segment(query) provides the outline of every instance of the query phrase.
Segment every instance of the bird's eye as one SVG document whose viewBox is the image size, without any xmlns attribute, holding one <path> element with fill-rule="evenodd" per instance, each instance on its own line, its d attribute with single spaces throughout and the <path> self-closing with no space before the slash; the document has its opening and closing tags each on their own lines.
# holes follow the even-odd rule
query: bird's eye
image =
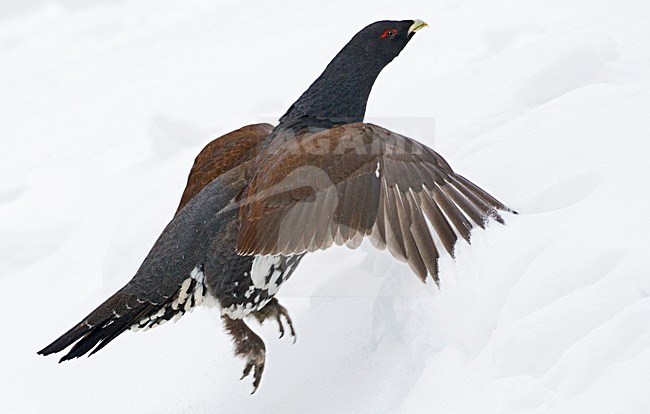
<svg viewBox="0 0 650 414">
<path fill-rule="evenodd" d="M 384 39 L 385 38 L 393 39 L 394 38 L 397 36 L 398 32 L 396 29 L 387 29 L 381 34 L 380 38 Z"/>
</svg>

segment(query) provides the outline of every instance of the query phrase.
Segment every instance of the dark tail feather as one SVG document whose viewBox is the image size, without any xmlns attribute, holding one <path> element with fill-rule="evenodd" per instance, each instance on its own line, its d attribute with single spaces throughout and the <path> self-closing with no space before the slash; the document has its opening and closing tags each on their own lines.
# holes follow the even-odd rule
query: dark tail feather
<svg viewBox="0 0 650 414">
<path fill-rule="evenodd" d="M 49 345 L 37 353 L 47 355 L 57 353 L 74 344 L 70 351 L 61 358 L 60 362 L 84 355 L 96 347 L 90 354 L 91 355 L 105 346 L 123 332 L 142 319 L 156 311 L 160 306 L 149 302 L 141 303 L 134 297 L 120 291 L 107 300 L 79 323 Z"/>
</svg>

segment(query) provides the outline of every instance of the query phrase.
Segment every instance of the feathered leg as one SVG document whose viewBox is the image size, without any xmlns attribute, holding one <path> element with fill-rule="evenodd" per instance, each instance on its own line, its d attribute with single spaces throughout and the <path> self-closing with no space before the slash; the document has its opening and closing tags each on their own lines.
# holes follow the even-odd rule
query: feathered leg
<svg viewBox="0 0 650 414">
<path fill-rule="evenodd" d="M 224 315 L 222 317 L 225 327 L 232 337 L 235 345 L 235 354 L 240 357 L 246 360 L 246 365 L 243 371 L 242 379 L 246 378 L 252 371 L 254 380 L 253 385 L 254 388 L 251 394 L 255 393 L 260 383 L 265 364 L 265 354 L 266 352 L 264 343 L 261 338 L 248 327 L 242 319 L 232 319 Z"/>
</svg>

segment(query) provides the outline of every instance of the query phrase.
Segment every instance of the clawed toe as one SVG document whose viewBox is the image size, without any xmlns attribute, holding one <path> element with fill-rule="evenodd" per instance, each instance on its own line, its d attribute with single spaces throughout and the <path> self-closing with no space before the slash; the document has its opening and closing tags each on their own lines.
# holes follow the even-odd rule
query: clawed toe
<svg viewBox="0 0 650 414">
<path fill-rule="evenodd" d="M 247 362 L 240 380 L 242 380 L 249 376 L 252 372 L 253 378 L 253 390 L 250 394 L 254 394 L 257 390 L 260 384 L 265 365 L 265 359 L 264 350 L 260 353 L 249 354 L 245 357 Z"/>
<path fill-rule="evenodd" d="M 254 333 L 242 320 L 236 320 L 224 317 L 224 323 L 227 329 L 232 336 L 235 344 L 235 354 L 244 359 L 246 363 L 240 380 L 242 380 L 251 374 L 253 375 L 253 390 L 251 394 L 256 392 L 260 384 L 265 364 L 265 347 L 264 343 L 259 336 Z"/>
<path fill-rule="evenodd" d="M 285 328 L 282 319 L 284 317 L 289 328 L 290 333 L 293 339 L 294 344 L 297 340 L 297 336 L 291 319 L 286 308 L 278 304 L 278 312 L 276 315 L 276 320 L 279 326 L 280 334 L 280 338 L 284 337 L 285 332 Z"/>
<path fill-rule="evenodd" d="M 279 338 L 284 337 L 286 330 L 283 319 L 285 319 L 294 343 L 296 342 L 297 336 L 292 321 L 286 308 L 279 304 L 280 303 L 274 298 L 261 309 L 253 313 L 256 319 L 261 323 L 262 323 L 271 316 L 277 322 L 280 334 Z"/>
<path fill-rule="evenodd" d="M 253 380 L 253 390 L 251 394 L 256 392 L 260 384 L 265 365 L 265 345 L 261 338 L 250 329 L 242 319 L 232 319 L 227 316 L 223 316 L 224 325 L 232 337 L 235 345 L 235 354 L 244 359 L 246 363 L 240 381 L 252 374 Z M 262 324 L 267 318 L 274 318 L 278 325 L 280 333 L 280 338 L 284 337 L 288 327 L 289 332 L 293 338 L 295 344 L 297 336 L 292 321 L 286 308 L 279 304 L 277 300 L 274 298 L 261 309 L 251 314 Z"/>
</svg>

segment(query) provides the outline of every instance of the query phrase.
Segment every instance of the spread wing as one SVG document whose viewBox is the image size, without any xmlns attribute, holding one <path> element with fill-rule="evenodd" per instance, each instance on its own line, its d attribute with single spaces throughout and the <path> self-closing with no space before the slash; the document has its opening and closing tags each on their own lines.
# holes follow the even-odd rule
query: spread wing
<svg viewBox="0 0 650 414">
<path fill-rule="evenodd" d="M 215 139 L 205 146 L 197 156 L 189 175 L 187 184 L 182 196 L 177 212 L 181 210 L 185 205 L 209 183 L 233 167 L 253 158 L 256 154 L 255 147 L 272 132 L 273 126 L 269 124 L 255 124 L 246 126 Z"/>
<path fill-rule="evenodd" d="M 255 172 L 241 201 L 238 252 L 243 255 L 264 254 L 293 254 L 327 248 L 334 244 L 356 248 L 365 236 L 379 249 L 387 248 L 394 257 L 407 262 L 415 273 L 424 281 L 428 273 L 437 281 L 439 251 L 443 249 L 453 256 L 455 243 L 461 238 L 469 242 L 471 229 L 477 226 L 484 228 L 489 218 L 503 222 L 498 210 L 511 211 L 506 206 L 477 186 L 454 172 L 443 158 L 425 145 L 372 124 L 354 123 L 290 140 L 279 146 L 269 148 L 264 160 Z"/>
</svg>

